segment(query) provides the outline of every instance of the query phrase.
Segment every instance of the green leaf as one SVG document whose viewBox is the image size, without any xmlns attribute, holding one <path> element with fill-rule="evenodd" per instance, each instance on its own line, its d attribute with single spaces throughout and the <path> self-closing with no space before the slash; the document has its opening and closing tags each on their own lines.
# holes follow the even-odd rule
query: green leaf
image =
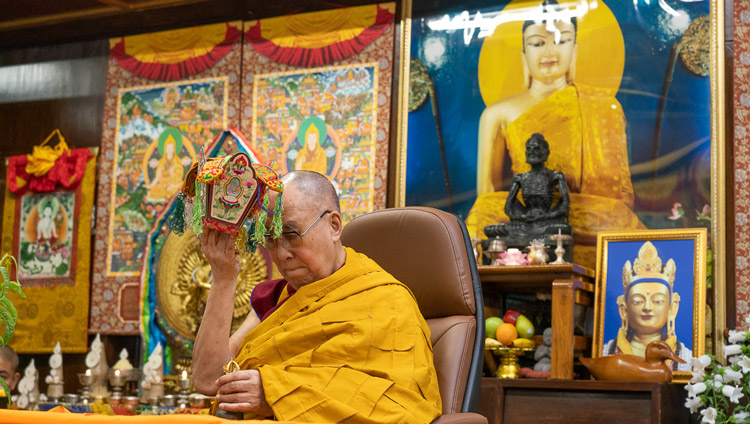
<svg viewBox="0 0 750 424">
<path fill-rule="evenodd" d="M 9 407 L 12 403 L 11 398 L 10 392 L 11 393 L 10 389 L 3 378 L 1 376 L 0 378 L 0 383 L 2 386 L 4 390 L 8 400 L 8 405 Z"/>
<path fill-rule="evenodd" d="M 21 287 L 20 283 L 19 283 L 15 281 L 12 281 L 8 283 L 9 288 L 13 291 L 17 293 L 21 298 L 26 299 L 27 296 L 23 293 Z"/>
<path fill-rule="evenodd" d="M 8 282 L 10 281 L 10 277 L 9 272 L 7 267 L 0 265 L 0 274 L 2 277 L 3 278 L 2 283 Z"/>
<path fill-rule="evenodd" d="M 15 322 L 16 322 L 11 315 L 9 311 L 4 308 L 0 308 L 0 318 L 3 321 L 5 330 L 3 337 L 3 346 L 8 344 L 14 332 Z"/>
<path fill-rule="evenodd" d="M 17 321 L 17 311 L 13 304 L 9 299 L 5 298 L 1 299 L 0 300 L 0 304 L 5 305 L 5 307 L 9 310 L 14 321 Z"/>
<path fill-rule="evenodd" d="M 0 261 L 0 265 L 4 264 L 6 262 L 10 262 L 17 268 L 18 268 L 18 264 L 16 260 L 13 256 L 9 254 L 5 254 L 3 258 Z M 3 265 L 7 268 L 9 268 L 9 265 Z"/>
</svg>

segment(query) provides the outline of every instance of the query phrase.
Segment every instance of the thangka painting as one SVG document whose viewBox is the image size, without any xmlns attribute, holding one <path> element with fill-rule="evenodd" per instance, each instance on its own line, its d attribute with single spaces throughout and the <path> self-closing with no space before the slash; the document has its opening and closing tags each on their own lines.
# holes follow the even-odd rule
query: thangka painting
<svg viewBox="0 0 750 424">
<path fill-rule="evenodd" d="M 390 3 L 333 10 L 246 22 L 243 55 L 243 129 L 251 128 L 250 145 L 262 161 L 281 174 L 294 170 L 312 170 L 328 176 L 336 188 L 341 201 L 342 214 L 345 221 L 366 212 L 385 207 L 392 70 L 394 5 Z"/>
<path fill-rule="evenodd" d="M 71 265 L 74 265 L 74 253 L 73 249 L 75 209 L 75 192 L 59 192 L 57 193 L 29 194 L 22 196 L 18 205 L 20 209 L 20 216 L 18 237 L 19 241 L 16 256 L 18 260 L 17 274 L 20 281 L 24 281 L 24 286 L 40 284 L 46 285 L 67 284 L 72 285 L 73 281 L 67 278 L 71 276 Z"/>
<path fill-rule="evenodd" d="M 237 22 L 211 25 L 112 39 L 111 44 L 102 145 L 103 157 L 100 174 L 96 232 L 96 246 L 92 292 L 91 331 L 112 334 L 137 334 L 139 330 L 139 283 L 147 235 L 157 216 L 181 187 L 184 176 L 193 162 L 197 160 L 203 146 L 213 141 L 224 129 L 239 126 L 241 37 L 241 24 Z M 228 154 L 236 149 L 232 142 L 225 145 Z"/>
<path fill-rule="evenodd" d="M 202 146 L 217 136 L 226 126 L 227 78 L 220 77 L 184 82 L 178 82 L 120 90 L 117 128 L 114 153 L 115 161 L 115 173 L 110 196 L 111 200 L 107 262 L 107 276 L 139 276 L 145 238 L 157 215 L 168 200 L 181 188 L 185 174 L 196 160 Z"/>
<path fill-rule="evenodd" d="M 3 230 L 2 253 L 11 253 L 17 258 L 16 277 L 21 283 L 27 298 L 14 300 L 18 313 L 18 320 L 11 346 L 19 353 L 51 353 L 58 340 L 64 353 L 84 353 L 87 348 L 87 332 L 89 313 L 90 244 L 92 211 L 94 196 L 96 165 L 96 149 L 75 149 L 85 153 L 82 163 L 80 183 L 68 189 L 59 187 L 49 192 L 24 191 L 21 195 L 6 190 L 3 221 Z"/>
<path fill-rule="evenodd" d="M 574 262 L 594 268 L 597 232 L 709 226 L 710 210 L 711 93 L 710 88 L 710 2 L 626 1 L 571 2 L 532 0 L 481 2 L 487 7 L 466 8 L 458 4 L 415 2 L 413 8 L 405 204 L 438 207 L 464 217 L 471 237 L 486 239 L 485 226 L 508 222 L 505 205 L 515 174 L 527 172 L 526 143 L 534 133 L 541 133 L 549 145 L 546 167 L 564 174 L 570 194 L 570 222 L 575 240 Z"/>
<path fill-rule="evenodd" d="M 257 152 L 283 174 L 293 170 L 312 170 L 328 176 L 334 183 L 340 198 L 343 218 L 347 221 L 355 216 L 373 210 L 374 198 L 376 132 L 378 67 L 376 63 L 333 66 L 306 70 L 256 75 L 254 81 L 253 104 L 254 117 L 252 139 Z"/>
</svg>

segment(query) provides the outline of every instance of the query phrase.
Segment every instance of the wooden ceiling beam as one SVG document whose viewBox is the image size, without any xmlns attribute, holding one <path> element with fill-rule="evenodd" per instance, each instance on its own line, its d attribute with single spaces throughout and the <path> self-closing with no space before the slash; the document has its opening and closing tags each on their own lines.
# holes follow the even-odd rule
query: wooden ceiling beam
<svg viewBox="0 0 750 424">
<path fill-rule="evenodd" d="M 33 16 L 33 11 L 25 18 L 6 21 L 0 21 L 0 50 L 8 50 L 104 39 L 235 20 L 252 20 L 284 15 L 335 8 L 377 3 L 377 0 L 339 0 L 335 1 L 305 0 L 277 0 L 270 2 L 263 0 L 224 0 L 220 1 L 196 0 L 147 0 L 135 2 L 124 0 L 95 0 L 104 6 L 51 15 Z"/>
</svg>

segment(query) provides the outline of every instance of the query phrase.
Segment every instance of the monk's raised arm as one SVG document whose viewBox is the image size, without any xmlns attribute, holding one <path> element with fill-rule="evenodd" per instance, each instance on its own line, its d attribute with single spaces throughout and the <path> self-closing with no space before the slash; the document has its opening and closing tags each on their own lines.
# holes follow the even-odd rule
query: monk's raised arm
<svg viewBox="0 0 750 424">
<path fill-rule="evenodd" d="M 203 317 L 193 348 L 193 382 L 197 391 L 206 395 L 215 395 L 218 387 L 216 381 L 223 373 L 223 365 L 227 363 L 235 352 L 230 349 L 230 336 L 234 305 L 235 292 L 240 268 L 240 263 L 235 253 L 234 247 L 235 239 L 228 234 L 206 229 L 200 237 L 202 249 L 212 269 L 212 286 L 209 293 Z"/>
</svg>

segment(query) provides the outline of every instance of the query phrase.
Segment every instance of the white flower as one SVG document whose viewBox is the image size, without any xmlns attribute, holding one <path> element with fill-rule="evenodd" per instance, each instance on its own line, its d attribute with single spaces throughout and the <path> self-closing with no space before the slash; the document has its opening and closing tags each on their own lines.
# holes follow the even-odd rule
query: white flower
<svg viewBox="0 0 750 424">
<path fill-rule="evenodd" d="M 741 353 L 741 346 L 739 345 L 733 344 L 731 345 L 725 345 L 724 348 L 724 355 L 725 359 L 730 356 L 736 355 L 740 353 Z"/>
<path fill-rule="evenodd" d="M 727 385 L 722 388 L 722 393 L 733 403 L 739 403 L 740 398 L 744 397 L 741 388 L 734 386 Z"/>
<path fill-rule="evenodd" d="M 742 372 L 745 373 L 750 373 L 750 359 L 746 356 L 742 355 L 736 364 L 742 368 Z"/>
<path fill-rule="evenodd" d="M 692 378 L 690 379 L 690 383 L 694 384 L 700 382 L 704 380 L 705 374 L 703 370 L 699 371 L 693 371 L 692 374 Z"/>
<path fill-rule="evenodd" d="M 688 397 L 685 403 L 685 407 L 690 409 L 691 414 L 697 412 L 700 407 L 705 406 L 700 398 L 701 397 Z"/>
<path fill-rule="evenodd" d="M 742 331 L 730 330 L 729 331 L 728 341 L 731 343 L 735 343 L 744 342 L 745 338 L 746 338 L 747 332 Z"/>
<path fill-rule="evenodd" d="M 688 391 L 690 397 L 694 397 L 706 391 L 707 387 L 705 383 L 701 382 L 700 382 L 696 384 L 689 384 L 685 386 L 687 391 Z"/>
<path fill-rule="evenodd" d="M 715 374 L 714 377 L 714 383 L 718 383 L 724 383 L 724 379 L 722 375 L 720 374 Z M 714 384 L 715 386 L 715 387 L 720 388 L 720 385 L 718 386 L 717 387 L 716 384 Z"/>
<path fill-rule="evenodd" d="M 739 371 L 735 371 L 729 368 L 725 368 L 724 379 L 725 383 L 735 383 L 740 384 L 743 375 Z"/>
<path fill-rule="evenodd" d="M 746 412 L 742 411 L 734 414 L 733 416 L 735 420 L 735 423 L 741 424 L 746 423 L 750 423 L 750 415 Z"/>
<path fill-rule="evenodd" d="M 701 423 L 710 424 L 715 424 L 715 421 L 717 417 L 717 412 L 715 408 L 710 407 L 705 409 L 700 412 L 703 417 L 701 421 Z"/>
<path fill-rule="evenodd" d="M 698 371 L 703 372 L 705 368 L 712 362 L 709 356 L 705 354 L 697 358 L 691 358 L 692 369 L 694 372 Z"/>
</svg>

